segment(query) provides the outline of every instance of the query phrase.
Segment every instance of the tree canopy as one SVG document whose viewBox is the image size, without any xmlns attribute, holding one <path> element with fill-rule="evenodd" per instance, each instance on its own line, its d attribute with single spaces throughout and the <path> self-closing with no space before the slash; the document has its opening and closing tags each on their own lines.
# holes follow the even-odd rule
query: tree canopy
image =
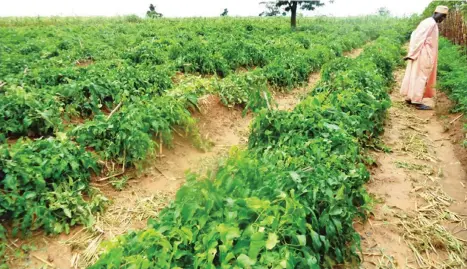
<svg viewBox="0 0 467 269">
<path fill-rule="evenodd" d="M 377 14 L 381 16 L 390 16 L 390 12 L 388 8 L 384 7 L 382 7 L 377 10 Z"/>
<path fill-rule="evenodd" d="M 280 12 L 280 8 L 284 6 L 284 12 L 291 12 L 291 25 L 294 29 L 296 26 L 297 9 L 299 8 L 303 10 L 315 10 L 316 8 L 324 5 L 325 0 L 316 0 L 302 1 L 290 0 L 288 1 L 283 1 L 263 2 L 259 4 L 266 4 L 267 10 L 259 15 L 270 16 L 277 16 Z M 334 0 L 329 0 L 330 4 Z"/>
<path fill-rule="evenodd" d="M 156 7 L 152 4 L 150 4 L 149 9 L 146 14 L 147 17 L 152 18 L 158 18 L 163 16 L 163 14 L 159 13 L 156 11 Z"/>
<path fill-rule="evenodd" d="M 287 15 L 287 14 L 284 9 L 280 10 L 282 9 L 275 4 L 277 3 L 271 2 L 262 2 L 259 4 L 264 4 L 265 6 L 265 11 L 262 12 L 258 15 L 267 17 L 274 16 L 282 15 L 283 16 Z"/>
<path fill-rule="evenodd" d="M 432 16 L 437 5 L 444 5 L 449 7 L 451 11 L 453 9 L 461 11 L 466 15 L 467 15 L 467 0 L 460 0 L 456 1 L 432 1 L 424 11 L 423 14 L 424 17 L 428 17 Z"/>
</svg>

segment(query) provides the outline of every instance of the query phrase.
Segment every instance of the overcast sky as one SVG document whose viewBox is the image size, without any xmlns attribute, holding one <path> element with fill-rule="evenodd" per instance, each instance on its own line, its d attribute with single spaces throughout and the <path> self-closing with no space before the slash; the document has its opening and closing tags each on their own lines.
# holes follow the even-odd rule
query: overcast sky
<svg viewBox="0 0 467 269">
<path fill-rule="evenodd" d="M 217 16 L 222 12 L 224 8 L 228 8 L 230 16 L 256 16 L 264 9 L 258 3 L 265 0 L 164 0 L 166 1 L 158 0 L 0 0 L 0 16 L 96 16 L 108 16 L 134 14 L 140 15 L 144 15 L 150 3 L 156 4 L 156 10 L 161 13 L 166 17 Z M 352 16 L 357 15 L 372 14 L 380 7 L 386 7 L 390 10 L 392 14 L 399 16 L 422 12 L 431 0 L 335 0 L 335 4 L 329 4 L 308 14 L 343 16 Z"/>
</svg>

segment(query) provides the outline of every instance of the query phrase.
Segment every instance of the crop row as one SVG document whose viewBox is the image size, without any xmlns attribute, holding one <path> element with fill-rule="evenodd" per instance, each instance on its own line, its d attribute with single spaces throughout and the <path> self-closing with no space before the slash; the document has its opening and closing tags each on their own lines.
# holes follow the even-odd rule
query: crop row
<svg viewBox="0 0 467 269">
<path fill-rule="evenodd" d="M 465 114 L 467 113 L 467 59 L 464 47 L 457 46 L 451 43 L 449 40 L 442 38 L 440 41 L 438 72 L 439 76 L 439 87 L 441 90 L 446 92 L 450 99 L 454 101 L 455 105 L 452 112 L 461 112 Z M 465 140 L 463 145 L 467 146 L 467 140 Z"/>
<path fill-rule="evenodd" d="M 43 227 L 47 233 L 67 232 L 73 224 L 91 224 L 92 213 L 103 208 L 107 201 L 98 191 L 90 186 L 90 177 L 104 173 L 114 174 L 120 171 L 107 171 L 102 163 L 113 162 L 118 169 L 131 166 L 138 166 L 153 153 L 160 139 L 169 146 L 174 128 L 185 130 L 197 146 L 203 148 L 205 143 L 200 138 L 195 121 L 190 114 L 190 108 L 196 108 L 198 96 L 208 93 L 218 93 L 225 104 L 231 106 L 239 104 L 255 111 L 266 106 L 271 95 L 269 88 L 294 86 L 306 81 L 308 74 L 347 51 L 377 37 L 383 29 L 401 26 L 405 21 L 370 18 L 360 19 L 313 19 L 300 31 L 292 32 L 287 28 L 278 27 L 275 20 L 238 20 L 235 25 L 227 20 L 161 20 L 157 22 L 149 20 L 138 23 L 115 24 L 110 20 L 99 23 L 84 21 L 67 24 L 28 25 L 0 28 L 2 48 L 0 72 L 4 86 L 0 86 L 0 156 L 0 219 L 13 222 L 13 234 L 26 234 Z M 198 79 L 185 73 L 178 83 L 176 73 L 181 71 L 224 76 Z M 234 71 L 240 67 L 256 67 L 251 71 L 245 73 Z"/>
<path fill-rule="evenodd" d="M 375 41 L 371 43 L 357 59 L 338 58 L 323 66 L 321 84 L 291 112 L 262 110 L 254 120 L 247 150 L 232 148 L 229 156 L 211 177 L 193 174 L 188 176 L 188 183 L 177 192 L 175 201 L 162 211 L 157 220 L 151 220 L 146 230 L 131 232 L 108 243 L 106 251 L 92 268 L 330 268 L 338 264 L 356 268 L 359 261 L 358 253 L 360 238 L 353 228 L 353 220 L 357 217 L 364 218 L 370 198 L 362 185 L 370 178 L 362 153 L 364 145 L 372 142 L 381 133 L 385 114 L 390 102 L 388 91 L 392 78 L 392 71 L 401 59 L 401 44 L 407 37 L 407 28 L 401 27 L 396 31 L 386 31 Z"/>
</svg>

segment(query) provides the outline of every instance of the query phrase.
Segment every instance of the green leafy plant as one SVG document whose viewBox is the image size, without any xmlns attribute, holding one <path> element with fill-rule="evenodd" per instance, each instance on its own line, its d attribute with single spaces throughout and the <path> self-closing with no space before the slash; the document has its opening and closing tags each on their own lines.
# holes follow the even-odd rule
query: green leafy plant
<svg viewBox="0 0 467 269">
<path fill-rule="evenodd" d="M 8 259 L 7 250 L 7 243 L 6 232 L 5 228 L 1 225 L 0 226 L 0 269 L 7 269 L 9 268 L 7 264 Z"/>
<path fill-rule="evenodd" d="M 56 104 L 54 99 L 50 95 L 39 92 L 29 92 L 20 87 L 8 87 L 4 92 L 0 91 L 0 132 L 8 136 L 18 136 L 22 135 L 37 136 L 48 135 L 61 128 L 61 121 L 59 116 L 59 108 Z"/>
<path fill-rule="evenodd" d="M 193 136 L 195 142 L 202 143 L 199 138 L 199 134 L 195 124 L 195 120 L 191 117 L 183 102 L 170 96 L 163 96 L 165 97 L 150 99 L 144 99 L 137 103 L 124 103 L 119 111 L 112 115 L 99 115 L 81 125 L 76 126 L 69 134 L 80 144 L 93 149 L 100 153 L 103 159 L 108 160 L 114 160 L 118 163 L 127 165 L 129 164 L 138 166 L 155 150 L 157 143 L 152 140 L 157 135 L 162 136 L 166 144 L 170 145 L 174 125 L 183 128 L 189 134 Z"/>
<path fill-rule="evenodd" d="M 466 56 L 460 47 L 452 44 L 451 42 L 445 39 L 441 39 L 440 42 L 438 73 L 439 73 L 439 81 L 438 83 L 441 89 L 446 92 L 455 103 L 453 111 L 458 112 L 463 111 L 463 112 L 467 111 L 467 98 L 466 94 L 467 90 L 467 80 L 465 77 L 465 72 L 467 72 L 467 67 Z"/>
<path fill-rule="evenodd" d="M 245 107 L 245 111 L 251 110 L 253 111 L 257 111 L 262 108 L 267 108 L 272 106 L 273 99 L 267 85 L 267 81 L 265 77 L 253 72 L 245 72 L 247 73 L 235 74 L 229 76 L 224 79 L 214 81 L 214 88 L 219 95 L 224 104 L 230 107 L 237 105 L 241 105 Z"/>
<path fill-rule="evenodd" d="M 14 234 L 20 232 L 27 235 L 33 230 L 42 228 L 48 233 L 55 233 L 68 232 L 71 225 L 79 224 L 90 225 L 93 219 L 92 213 L 102 210 L 106 200 L 103 196 L 89 186 L 90 174 L 99 170 L 95 157 L 64 137 L 60 140 L 52 138 L 34 141 L 21 139 L 11 146 L 4 144 L 0 146 L 0 190 L 2 194 L 0 201 L 0 218 L 13 220 Z M 83 194 L 89 196 L 89 201 L 84 200 Z"/>
<path fill-rule="evenodd" d="M 446 39 L 442 38 L 440 41 L 438 72 L 439 76 L 438 81 L 439 87 L 442 91 L 446 92 L 450 99 L 454 101 L 454 106 L 452 110 L 454 112 L 460 112 L 467 113 L 467 80 L 465 76 L 467 69 L 467 57 L 462 48 L 453 44 Z M 463 146 L 467 146 L 467 140 L 464 140 Z M 467 129 L 466 125 L 465 129 Z"/>
</svg>

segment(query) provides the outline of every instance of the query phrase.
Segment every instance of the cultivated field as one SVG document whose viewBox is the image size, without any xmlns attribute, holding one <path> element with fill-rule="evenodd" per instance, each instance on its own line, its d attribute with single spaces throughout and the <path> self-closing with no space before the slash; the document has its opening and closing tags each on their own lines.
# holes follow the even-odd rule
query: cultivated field
<svg viewBox="0 0 467 269">
<path fill-rule="evenodd" d="M 116 18 L 0 18 L 0 236 L 5 268 L 37 268 L 41 266 L 63 268 L 351 268 L 364 264 L 366 268 L 427 268 L 462 268 L 466 259 L 462 234 L 457 238 L 454 230 L 465 225 L 462 215 L 466 209 L 448 211 L 460 196 L 434 201 L 428 197 L 434 187 L 443 190 L 439 170 L 459 161 L 453 148 L 446 154 L 453 158 L 449 163 L 427 148 L 421 125 L 409 127 L 411 109 L 403 105 L 391 91 L 397 92 L 404 48 L 416 21 L 376 16 L 352 18 L 300 18 L 296 30 L 292 31 L 285 18 L 146 19 L 131 16 Z M 375 169 L 390 171 L 410 171 L 423 174 L 405 189 L 394 189 L 395 193 L 411 192 L 404 199 L 416 209 L 436 207 L 436 213 L 400 217 L 400 210 L 409 210 L 387 197 L 395 194 L 373 185 L 380 179 Z M 402 245 L 383 247 L 390 232 Z M 393 134 L 400 132 L 401 144 L 383 134 L 385 127 Z M 422 225 L 443 231 L 432 238 Z M 465 182 L 463 167 L 456 172 L 456 181 Z M 454 48 L 444 40 L 441 55 Z M 445 71 L 445 79 L 459 73 Z M 397 120 L 398 129 L 386 124 L 390 122 Z M 407 142 L 407 130 L 416 131 Z M 452 95 L 463 101 L 458 89 Z M 372 223 L 381 221 L 378 233 Z M 399 255 L 404 246 L 408 256 Z M 448 79 L 442 85 L 453 88 Z M 425 120 L 427 113 L 415 116 Z M 384 211 L 384 206 L 390 205 L 391 212 Z M 426 163 L 411 163 L 414 158 Z M 429 176 L 436 184 L 426 183 Z M 390 155 L 395 161 L 384 161 Z M 453 60 L 450 65 L 463 65 Z M 450 233 L 442 227 L 454 228 Z"/>
</svg>

